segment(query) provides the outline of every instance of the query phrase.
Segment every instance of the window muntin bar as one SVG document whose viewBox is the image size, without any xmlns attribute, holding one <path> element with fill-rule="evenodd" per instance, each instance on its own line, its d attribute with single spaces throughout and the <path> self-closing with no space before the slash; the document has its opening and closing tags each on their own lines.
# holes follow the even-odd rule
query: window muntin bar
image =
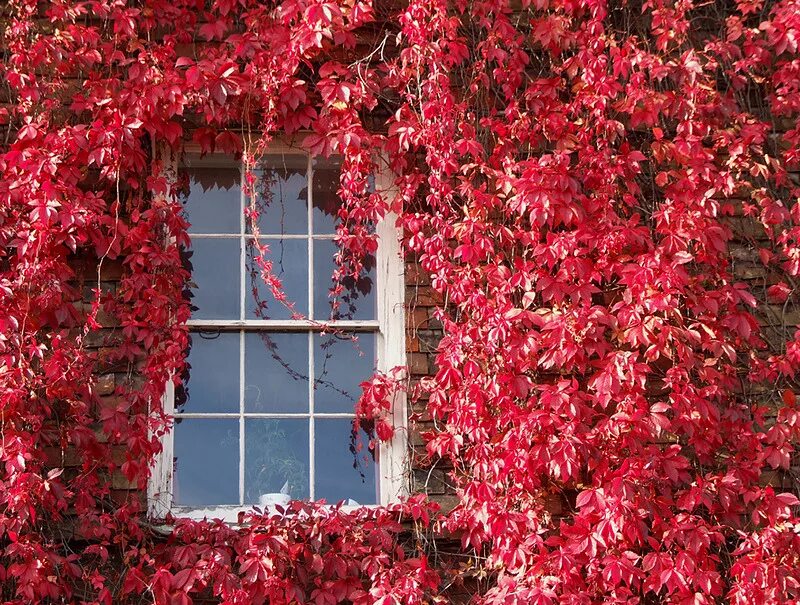
<svg viewBox="0 0 800 605">
<path fill-rule="evenodd" d="M 265 489 L 278 489 L 274 472 L 267 463 L 271 459 L 276 466 L 302 474 L 303 460 L 289 445 L 297 441 L 296 429 L 298 421 L 307 425 L 306 469 L 308 479 L 302 482 L 307 491 L 300 484 L 288 486 L 293 498 L 317 498 L 316 458 L 322 454 L 320 443 L 326 440 L 326 435 L 319 432 L 319 427 L 340 427 L 352 422 L 353 414 L 344 410 L 352 409 L 353 399 L 326 410 L 317 410 L 315 402 L 318 387 L 326 389 L 324 382 L 316 379 L 316 373 L 321 372 L 315 359 L 319 352 L 315 350 L 321 339 L 330 337 L 321 333 L 335 329 L 370 339 L 381 330 L 374 303 L 357 317 L 352 313 L 331 321 L 324 317 L 320 319 L 294 319 L 268 292 L 266 309 L 273 309 L 274 317 L 259 317 L 257 310 L 263 306 L 253 300 L 251 284 L 254 260 L 250 243 L 253 239 L 244 218 L 244 210 L 248 201 L 238 185 L 240 216 L 238 232 L 233 234 L 226 222 L 220 232 L 210 227 L 207 219 L 196 232 L 191 232 L 193 248 L 212 247 L 214 241 L 224 248 L 229 240 L 238 242 L 239 270 L 237 287 L 216 288 L 224 279 L 231 281 L 230 272 L 216 270 L 204 281 L 209 289 L 234 290 L 238 293 L 238 316 L 231 316 L 231 311 L 221 304 L 219 296 L 210 295 L 211 302 L 218 305 L 205 304 L 206 308 L 194 313 L 189 325 L 193 335 L 213 335 L 217 338 L 228 335 L 238 341 L 238 401 L 230 402 L 239 411 L 233 412 L 191 410 L 192 402 L 178 405 L 174 413 L 177 428 L 191 420 L 237 421 L 238 466 L 237 471 L 238 502 L 207 503 L 216 504 L 243 505 L 257 503 L 252 490 L 254 481 Z M 290 248 L 294 243 L 303 244 L 306 251 L 305 262 L 306 291 L 294 292 L 295 310 L 309 318 L 314 318 L 327 303 L 327 287 L 321 287 L 320 283 L 330 278 L 330 271 L 321 275 L 334 265 L 315 267 L 315 254 L 322 261 L 321 254 L 329 252 L 333 238 L 330 215 L 331 191 L 326 191 L 320 204 L 314 201 L 314 162 L 306 155 L 307 190 L 304 197 L 296 178 L 302 169 L 295 163 L 290 168 L 295 201 L 305 199 L 306 231 L 302 234 L 297 227 L 303 223 L 290 207 L 284 206 L 279 210 L 282 217 L 290 216 L 291 224 L 282 225 L 281 233 L 269 232 L 269 222 L 259 221 L 260 230 L 265 232 L 258 240 L 269 245 L 273 254 L 276 248 Z M 253 355 L 247 344 L 257 333 L 272 339 L 307 334 L 306 377 L 293 377 L 294 381 L 305 382 L 307 390 L 306 411 L 291 412 L 282 404 L 268 412 L 254 412 L 249 409 L 248 357 Z M 228 165 L 218 158 L 206 163 L 216 171 L 215 181 L 208 187 L 215 199 L 228 200 L 222 184 L 236 190 L 238 183 L 230 183 Z M 377 502 L 377 464 L 371 470 L 361 473 L 364 485 L 370 485 L 372 496 L 367 499 L 363 490 L 357 490 L 364 503 Z M 273 270 L 280 279 L 276 267 L 295 278 L 303 276 L 298 268 L 298 250 L 292 248 L 287 256 L 295 265 L 287 268 L 273 260 Z M 256 439 L 263 439 L 273 444 L 273 452 L 255 449 L 247 444 Z M 370 363 L 364 362 L 360 364 L 362 370 L 370 366 L 361 379 L 367 379 L 377 363 L 374 343 Z M 328 181 L 327 188 L 332 189 L 334 166 L 327 163 L 322 170 Z M 181 502 L 182 495 L 175 493 L 175 504 L 195 507 L 203 502 Z M 323 487 L 321 493 L 347 493 L 340 490 Z M 342 444 L 345 455 L 354 455 L 349 444 Z M 325 233 L 315 233 L 315 224 L 319 224 Z M 330 473 L 330 463 L 326 454 L 326 475 Z M 375 297 L 374 277 L 369 287 Z M 268 206 L 262 216 L 274 214 Z M 180 484 L 180 469 L 174 483 Z M 202 293 L 198 298 L 201 303 L 205 300 Z M 364 455 L 355 453 L 355 461 Z M 218 306 L 224 310 L 214 315 Z M 323 242 L 328 248 L 323 249 L 319 247 Z M 333 456 L 341 463 L 344 458 Z M 341 341 L 358 349 L 356 345 Z M 357 292 L 353 299 L 360 299 Z M 176 446 L 176 454 L 182 449 Z"/>
</svg>

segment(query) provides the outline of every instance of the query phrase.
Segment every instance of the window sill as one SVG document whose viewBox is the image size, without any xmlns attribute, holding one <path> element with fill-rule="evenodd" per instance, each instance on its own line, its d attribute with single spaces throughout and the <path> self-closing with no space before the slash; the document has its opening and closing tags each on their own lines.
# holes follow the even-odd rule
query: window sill
<svg viewBox="0 0 800 605">
<path fill-rule="evenodd" d="M 232 527 L 243 527 L 249 524 L 240 522 L 240 515 L 258 514 L 253 506 L 223 505 L 206 507 L 185 507 L 173 506 L 170 512 L 171 517 L 176 521 L 172 523 L 166 523 L 163 518 L 152 521 L 151 527 L 160 533 L 169 533 L 176 522 L 184 520 L 197 521 L 214 521 L 218 520 Z M 331 504 L 317 505 L 318 510 L 331 511 L 335 510 L 345 513 L 352 513 L 361 509 L 373 509 L 379 507 L 379 504 L 342 504 Z M 291 509 L 291 504 L 284 506 L 270 505 L 266 507 L 258 507 L 265 516 L 277 515 L 284 516 L 294 516 L 299 514 Z"/>
</svg>

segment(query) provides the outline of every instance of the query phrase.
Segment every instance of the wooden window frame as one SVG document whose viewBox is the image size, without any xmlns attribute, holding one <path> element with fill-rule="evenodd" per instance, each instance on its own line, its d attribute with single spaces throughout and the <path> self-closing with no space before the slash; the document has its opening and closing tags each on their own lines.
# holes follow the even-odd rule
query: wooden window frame
<svg viewBox="0 0 800 605">
<path fill-rule="evenodd" d="M 398 366 L 406 366 L 404 289 L 404 266 L 396 215 L 390 213 L 375 226 L 379 244 L 376 256 L 376 320 L 340 320 L 336 321 L 304 320 L 215 320 L 191 319 L 187 327 L 240 331 L 244 330 L 284 332 L 293 330 L 313 334 L 327 327 L 339 330 L 374 333 L 376 337 L 377 372 L 387 372 Z M 161 439 L 162 452 L 154 460 L 148 484 L 148 516 L 154 519 L 162 519 L 167 515 L 192 519 L 216 518 L 236 524 L 240 512 L 252 509 L 252 505 L 217 505 L 205 507 L 178 506 L 172 502 L 173 479 L 174 429 L 170 429 Z M 405 393 L 400 390 L 395 394 L 392 409 L 392 420 L 395 431 L 392 440 L 379 443 L 378 505 L 388 505 L 408 494 L 409 477 L 408 448 L 407 405 Z M 395 195 L 394 178 L 390 171 L 382 168 L 375 176 L 375 188 L 389 197 Z M 308 157 L 307 176 L 310 185 L 313 174 L 313 157 L 304 150 L 285 145 L 271 145 L 268 154 L 304 154 Z M 164 147 L 161 154 L 165 174 L 177 175 L 179 159 Z M 175 410 L 175 389 L 171 380 L 166 387 L 162 403 L 164 412 L 171 416 Z M 308 202 L 309 215 L 313 210 L 313 193 L 309 185 Z M 309 233 L 298 237 L 307 238 L 311 250 L 314 242 L 309 222 Z M 313 300 L 312 273 L 309 269 L 309 302 Z M 313 421 L 310 429 L 309 448 L 313 459 Z M 197 153 L 199 149 L 187 146 L 184 153 Z M 313 415 L 313 388 L 310 388 L 311 407 L 309 413 Z M 310 482 L 313 486 L 313 463 L 311 458 Z M 245 444 L 240 437 L 240 457 Z M 240 272 L 245 273 L 244 262 L 240 262 Z M 308 352 L 313 365 L 313 348 Z M 242 258 L 245 254 L 244 246 L 240 245 Z M 242 211 L 246 201 L 242 192 Z M 203 417 L 202 412 L 189 417 Z M 246 237 L 241 228 L 239 238 Z M 281 414 L 264 414 L 273 418 Z M 240 293 L 246 289 L 240 282 Z M 308 265 L 313 268 L 313 256 Z M 338 417 L 335 413 L 324 417 Z M 353 414 L 340 414 L 349 418 Z"/>
</svg>

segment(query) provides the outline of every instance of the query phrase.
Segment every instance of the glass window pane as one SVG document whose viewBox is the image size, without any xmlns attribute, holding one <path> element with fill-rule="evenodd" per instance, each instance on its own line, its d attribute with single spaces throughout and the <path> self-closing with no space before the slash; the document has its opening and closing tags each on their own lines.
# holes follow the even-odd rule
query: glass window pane
<svg viewBox="0 0 800 605">
<path fill-rule="evenodd" d="M 376 335 L 371 333 L 361 333 L 356 342 L 331 334 L 322 335 L 317 333 L 314 337 L 315 392 L 314 399 L 316 412 L 353 412 L 354 406 L 362 391 L 359 384 L 370 378 L 376 365 Z"/>
<path fill-rule="evenodd" d="M 267 155 L 259 163 L 254 173 L 257 179 L 256 186 L 256 207 L 259 213 L 258 226 L 261 234 L 306 234 L 308 230 L 308 199 L 307 156 L 302 154 L 285 154 L 283 155 Z"/>
<path fill-rule="evenodd" d="M 191 248 L 186 254 L 188 261 L 188 267 L 192 273 L 191 280 L 197 286 L 190 289 L 189 294 L 193 308 L 192 319 L 238 319 L 240 302 L 240 240 L 232 238 L 203 238 L 195 237 L 192 241 Z"/>
<path fill-rule="evenodd" d="M 308 333 L 279 333 L 259 332 L 245 334 L 245 411 L 261 413 L 270 412 L 305 413 L 309 412 L 308 397 Z"/>
<path fill-rule="evenodd" d="M 315 423 L 315 499 L 324 499 L 330 503 L 352 500 L 360 504 L 374 504 L 378 502 L 376 486 L 377 465 L 374 460 L 373 452 L 368 447 L 369 439 L 363 431 L 359 431 L 360 440 L 354 438 L 351 419 L 325 419 L 316 418 Z"/>
<path fill-rule="evenodd" d="M 258 504 L 261 495 L 268 494 L 288 493 L 292 499 L 309 498 L 309 421 L 305 419 L 259 419 L 245 419 L 245 504 Z"/>
<path fill-rule="evenodd" d="M 308 311 L 308 248 L 307 239 L 263 239 L 262 243 L 269 245 L 269 253 L 265 255 L 266 260 L 271 261 L 273 274 L 281 281 L 281 291 L 286 294 L 287 303 L 293 303 L 295 312 L 307 317 Z M 248 240 L 247 246 L 246 271 L 247 289 L 245 293 L 246 319 L 292 319 L 292 313 L 285 305 L 274 298 L 272 291 L 261 278 L 261 272 L 257 261 L 258 253 L 252 241 Z"/>
<path fill-rule="evenodd" d="M 190 344 L 187 360 L 189 366 L 183 377 L 183 383 L 175 392 L 176 399 L 175 404 L 176 412 L 195 413 L 202 412 L 239 413 L 239 333 L 193 332 L 190 336 Z"/>
<path fill-rule="evenodd" d="M 358 280 L 347 278 L 342 283 L 344 290 L 338 298 L 340 303 L 337 313 L 332 317 L 332 309 L 333 299 L 328 295 L 333 284 L 332 277 L 335 266 L 334 258 L 338 250 L 338 246 L 332 240 L 314 240 L 314 318 L 322 320 L 334 319 L 345 320 L 368 320 L 376 318 L 376 303 L 375 258 L 371 255 L 364 260 L 365 271 Z"/>
<path fill-rule="evenodd" d="M 189 178 L 189 192 L 183 198 L 185 216 L 190 224 L 189 233 L 227 233 L 236 234 L 240 233 L 242 216 L 241 202 L 240 167 L 231 157 L 208 155 L 201 159 L 198 155 L 188 155 L 185 161 L 186 168 Z"/>
<path fill-rule="evenodd" d="M 237 419 L 210 419 L 180 418 L 175 420 L 174 437 L 174 466 L 173 499 L 176 504 L 187 506 L 205 506 L 223 504 L 239 504 L 239 425 Z"/>
<path fill-rule="evenodd" d="M 320 157 L 313 160 L 313 233 L 318 234 L 331 234 L 335 232 L 338 211 L 341 205 L 341 201 L 337 193 L 339 187 L 341 162 L 339 158 L 324 158 Z"/>
</svg>

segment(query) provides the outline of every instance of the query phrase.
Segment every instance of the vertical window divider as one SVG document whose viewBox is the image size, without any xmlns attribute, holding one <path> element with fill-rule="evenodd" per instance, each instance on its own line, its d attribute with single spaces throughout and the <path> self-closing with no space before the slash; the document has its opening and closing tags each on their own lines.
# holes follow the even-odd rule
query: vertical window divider
<svg viewBox="0 0 800 605">
<path fill-rule="evenodd" d="M 244 408 L 245 376 L 245 331 L 240 329 L 239 334 L 240 347 L 239 380 L 239 478 L 239 505 L 244 504 L 245 463 L 245 431 Z"/>
<path fill-rule="evenodd" d="M 307 205 L 308 269 L 308 311 L 310 319 L 317 318 L 313 307 L 314 303 L 313 286 L 314 249 L 313 244 L 313 163 L 310 154 L 307 155 L 307 178 L 308 184 Z"/>
<path fill-rule="evenodd" d="M 175 392 L 174 375 L 167 379 L 161 401 L 162 413 L 172 417 L 172 425 L 162 438 L 162 452 L 152 462 L 151 471 L 147 487 L 147 511 L 149 517 L 163 517 L 171 511 L 173 499 L 174 431 Z M 176 157 L 168 145 L 161 144 L 154 148 L 160 158 L 164 172 L 168 177 L 168 183 L 177 181 L 178 163 Z M 163 200 L 169 200 L 172 193 L 170 185 L 166 192 L 158 196 Z M 148 402 L 148 416 L 152 411 L 152 406 Z M 148 429 L 149 437 L 153 437 L 152 429 Z M 172 244 L 174 239 L 170 238 Z"/>
<path fill-rule="evenodd" d="M 315 431 L 314 400 L 315 387 L 314 348 L 313 332 L 309 330 L 307 335 L 309 351 L 309 400 L 308 404 L 309 408 L 309 496 L 311 500 L 315 500 L 315 491 L 314 487 L 315 483 L 315 443 L 314 445 Z"/>
<path fill-rule="evenodd" d="M 238 483 L 239 487 L 239 504 L 244 505 L 245 483 L 245 432 L 244 409 L 245 379 L 245 332 L 242 328 L 239 332 L 239 447 Z M 246 219 L 245 215 L 246 203 L 246 193 L 245 168 L 244 163 L 240 163 L 240 275 L 239 307 L 240 320 L 245 320 L 246 267 L 246 256 L 247 252 L 246 237 Z"/>
<path fill-rule="evenodd" d="M 308 402 L 309 422 L 309 496 L 312 501 L 316 500 L 315 487 L 315 410 L 314 402 L 315 388 L 315 363 L 313 330 L 308 330 L 308 353 L 309 398 Z M 309 318 L 315 318 L 313 280 L 314 264 L 313 214 L 313 163 L 311 154 L 307 155 L 307 188 L 308 192 L 307 199 L 307 211 L 308 279 L 308 308 Z"/>
<path fill-rule="evenodd" d="M 404 261 L 400 244 L 400 234 L 396 225 L 397 216 L 390 211 L 376 227 L 379 244 L 376 258 L 377 314 L 380 326 L 377 334 L 378 350 L 378 369 L 385 372 L 407 363 L 405 344 L 405 300 Z M 407 402 L 405 393 L 401 390 L 395 393 L 392 408 L 392 418 L 395 431 L 390 442 L 381 442 L 378 447 L 379 499 L 380 504 L 387 504 L 409 493 L 410 460 L 406 449 L 408 437 Z M 397 193 L 393 172 L 386 165 L 376 173 L 376 186 L 391 200 Z"/>
</svg>

